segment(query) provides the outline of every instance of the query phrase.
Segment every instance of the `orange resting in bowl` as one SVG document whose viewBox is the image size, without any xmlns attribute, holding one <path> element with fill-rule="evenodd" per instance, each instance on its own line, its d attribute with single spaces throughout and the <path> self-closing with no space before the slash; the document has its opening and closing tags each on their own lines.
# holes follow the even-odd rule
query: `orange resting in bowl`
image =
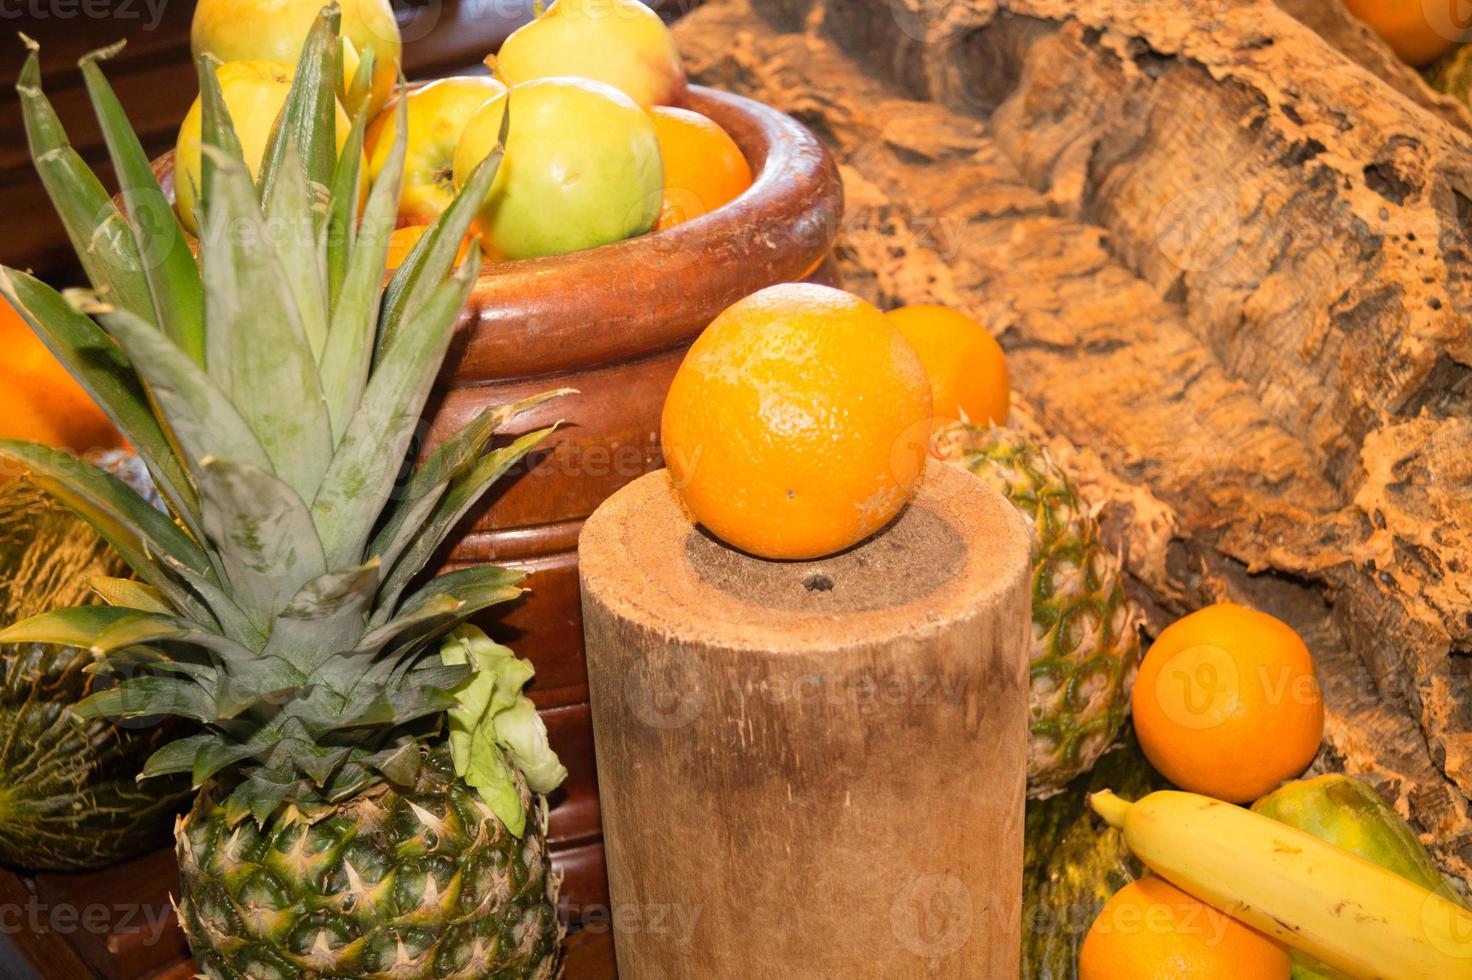
<svg viewBox="0 0 1472 980">
<path fill-rule="evenodd" d="M 657 106 L 648 110 L 654 123 L 664 167 L 664 195 L 655 230 L 667 228 L 710 212 L 733 200 L 751 186 L 753 178 L 748 162 L 729 134 L 711 119 L 692 111 L 675 107 Z"/>
</svg>

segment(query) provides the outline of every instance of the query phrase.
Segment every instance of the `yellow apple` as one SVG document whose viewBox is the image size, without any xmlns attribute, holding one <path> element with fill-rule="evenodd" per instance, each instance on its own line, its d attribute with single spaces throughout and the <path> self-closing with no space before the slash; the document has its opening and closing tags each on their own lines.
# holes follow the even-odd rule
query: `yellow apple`
<svg viewBox="0 0 1472 980">
<path fill-rule="evenodd" d="M 453 158 L 462 133 L 475 112 L 506 89 L 502 83 L 486 76 L 442 78 L 407 95 L 407 138 L 404 175 L 398 210 L 398 225 L 405 226 L 432 223 L 454 200 Z M 367 134 L 370 178 L 376 181 L 386 162 L 395 140 L 397 125 L 397 106 L 391 103 L 380 113 Z"/>
<path fill-rule="evenodd" d="M 293 69 L 289 64 L 267 61 L 237 61 L 220 65 L 216 70 L 224 101 L 241 144 L 242 153 L 253 177 L 257 177 L 276 120 L 291 88 Z M 181 222 L 190 233 L 198 235 L 197 197 L 201 179 L 201 152 L 202 112 L 201 101 L 197 97 L 181 125 L 176 146 L 174 179 L 176 200 L 175 207 Z M 337 107 L 337 144 L 340 152 L 351 126 L 340 103 Z"/>
<path fill-rule="evenodd" d="M 190 38 L 195 59 L 207 52 L 224 62 L 247 60 L 281 61 L 294 66 L 311 27 L 324 4 L 323 0 L 199 0 L 193 18 Z M 350 84 L 360 54 L 372 47 L 375 57 L 374 81 L 366 104 L 370 117 L 378 112 L 392 95 L 402 56 L 402 40 L 389 0 L 341 0 L 341 36 L 345 39 L 344 85 Z M 347 108 L 355 114 L 361 106 L 351 105 Z"/>
<path fill-rule="evenodd" d="M 550 77 L 579 77 L 604 82 L 620 90 L 642 106 L 676 104 L 686 91 L 686 77 L 674 39 L 659 16 L 638 0 L 561 0 L 507 38 L 496 58 L 512 84 Z"/>
<path fill-rule="evenodd" d="M 490 257 L 515 259 L 572 252 L 620 240 L 649 231 L 658 216 L 662 198 L 663 170 L 655 128 L 647 113 L 620 91 L 603 83 L 577 78 L 550 78 L 514 85 L 509 92 L 511 118 L 505 155 L 475 224 Z M 508 97 L 505 93 L 482 107 L 466 126 L 453 160 L 454 175 L 459 187 L 496 145 Z"/>
</svg>

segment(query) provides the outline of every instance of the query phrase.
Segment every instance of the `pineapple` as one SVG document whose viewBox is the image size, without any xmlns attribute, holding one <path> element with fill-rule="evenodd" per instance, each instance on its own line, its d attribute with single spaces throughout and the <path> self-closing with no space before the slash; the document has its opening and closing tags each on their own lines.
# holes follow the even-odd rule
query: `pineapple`
<svg viewBox="0 0 1472 980">
<path fill-rule="evenodd" d="M 210 64 L 200 61 L 205 153 L 199 256 L 196 260 L 94 55 L 82 60 L 83 75 L 123 189 L 126 219 L 71 147 L 42 89 L 34 50 L 18 84 L 35 162 L 94 286 L 64 297 L 19 270 L 0 269 L 0 290 L 129 438 L 169 508 L 165 516 L 114 476 L 43 446 L 0 441 L 0 453 L 106 537 L 137 577 L 98 583 L 107 605 L 54 610 L 3 630 L 0 643 L 50 642 L 89 649 L 107 685 L 75 707 L 81 718 L 185 717 L 200 727 L 154 752 L 139 778 L 187 773 L 198 794 L 175 830 L 181 874 L 180 917 L 204 975 L 223 978 L 368 977 L 553 977 L 558 966 L 557 882 L 547 863 L 544 794 L 565 776 L 522 689 L 531 667 L 463 624 L 476 612 L 519 595 L 519 573 L 484 566 L 421 582 L 421 568 L 490 485 L 551 431 L 540 429 L 492 451 L 493 433 L 554 393 L 483 412 L 416 466 L 408 465 L 424 406 L 479 266 L 475 257 L 452 269 L 458 247 L 497 170 L 499 147 L 471 174 L 465 191 L 383 286 L 405 152 L 403 118 L 387 166 L 358 211 L 363 115 L 337 157 L 333 119 L 341 54 L 335 5 L 315 23 L 256 182 L 247 168 Z M 373 75 L 367 54 L 352 84 L 361 90 Z"/>
<path fill-rule="evenodd" d="M 1033 530 L 1033 642 L 1030 661 L 1030 733 L 1028 795 L 1037 799 L 1059 792 L 1071 778 L 1088 770 L 1115 739 L 1127 715 L 1130 695 L 1140 658 L 1137 617 L 1122 589 L 1120 563 L 1102 544 L 1097 522 L 1064 472 L 1043 449 L 1011 429 L 957 424 L 938 432 L 934 446 L 941 457 L 965 467 L 998 489 L 1028 518 Z"/>
</svg>

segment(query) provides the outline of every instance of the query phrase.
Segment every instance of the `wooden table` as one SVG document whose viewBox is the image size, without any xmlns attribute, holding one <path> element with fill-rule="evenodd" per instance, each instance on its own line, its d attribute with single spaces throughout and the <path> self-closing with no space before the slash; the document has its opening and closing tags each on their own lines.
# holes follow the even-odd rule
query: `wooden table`
<svg viewBox="0 0 1472 980">
<path fill-rule="evenodd" d="M 174 915 L 170 896 L 177 892 L 177 872 L 172 849 L 162 849 L 152 854 L 99 872 L 37 875 L 31 879 L 0 869 L 0 931 L 7 935 L 42 980 L 186 980 L 197 973 Z M 567 940 L 565 980 L 615 980 L 612 938 L 606 924 L 577 931 Z"/>
</svg>

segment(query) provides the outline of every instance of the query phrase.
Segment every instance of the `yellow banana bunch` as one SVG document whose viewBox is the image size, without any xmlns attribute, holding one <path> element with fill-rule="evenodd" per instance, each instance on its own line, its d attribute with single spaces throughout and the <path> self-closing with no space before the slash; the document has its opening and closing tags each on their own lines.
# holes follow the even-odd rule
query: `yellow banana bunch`
<svg viewBox="0 0 1472 980">
<path fill-rule="evenodd" d="M 1250 810 L 1192 793 L 1157 791 L 1132 804 L 1106 791 L 1091 796 L 1090 805 L 1109 824 L 1123 829 L 1129 848 L 1152 870 L 1195 897 L 1348 975 L 1365 980 L 1472 980 L 1472 913 L 1408 880 L 1336 846 Z"/>
</svg>

